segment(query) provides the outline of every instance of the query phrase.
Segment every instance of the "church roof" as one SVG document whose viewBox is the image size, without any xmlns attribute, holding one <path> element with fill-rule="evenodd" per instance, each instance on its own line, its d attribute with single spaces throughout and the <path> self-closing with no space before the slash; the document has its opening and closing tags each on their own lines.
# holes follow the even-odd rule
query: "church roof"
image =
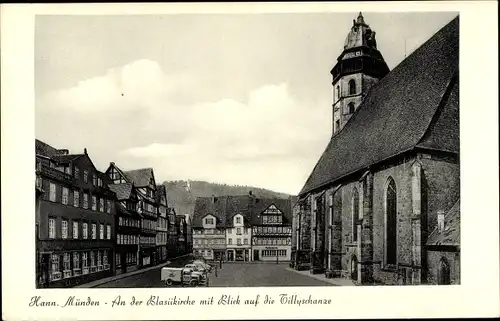
<svg viewBox="0 0 500 321">
<path fill-rule="evenodd" d="M 366 169 L 370 166 L 418 147 L 435 149 L 459 153 L 458 104 L 459 18 L 456 17 L 384 77 L 369 92 L 350 120 L 340 132 L 333 136 L 299 194 L 301 196 L 314 190 L 330 184 L 348 175 Z"/>
<path fill-rule="evenodd" d="M 450 210 L 446 214 L 444 220 L 444 224 L 445 228 L 441 233 L 437 227 L 433 231 L 429 236 L 426 245 L 429 246 L 460 246 L 460 202 L 458 199 L 457 201 Z"/>
</svg>

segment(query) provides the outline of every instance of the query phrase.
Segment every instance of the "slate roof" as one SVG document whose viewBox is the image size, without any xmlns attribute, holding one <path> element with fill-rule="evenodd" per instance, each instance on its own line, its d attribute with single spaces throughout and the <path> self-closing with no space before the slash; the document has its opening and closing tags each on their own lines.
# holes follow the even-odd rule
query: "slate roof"
<svg viewBox="0 0 500 321">
<path fill-rule="evenodd" d="M 116 193 L 117 199 L 118 200 L 126 200 L 130 198 L 131 193 L 133 185 L 132 183 L 123 183 L 119 184 L 110 184 L 109 187 L 110 190 Z"/>
<path fill-rule="evenodd" d="M 459 27 L 459 18 L 456 17 L 384 77 L 370 90 L 362 103 L 342 130 L 333 136 L 299 194 L 302 196 L 314 190 L 330 184 L 350 174 L 363 170 L 374 164 L 418 147 L 425 147 L 459 153 L 458 104 Z"/>
<path fill-rule="evenodd" d="M 445 227 L 443 232 L 439 232 L 437 226 L 429 236 L 426 245 L 431 246 L 460 246 L 460 200 L 458 200 L 449 211 L 445 215 L 444 223 Z"/>
<path fill-rule="evenodd" d="M 54 161 L 60 164 L 65 164 L 84 156 L 84 154 L 69 154 L 65 155 L 55 155 L 51 157 Z"/>
<path fill-rule="evenodd" d="M 266 210 L 269 207 L 274 204 L 278 209 L 282 211 L 283 215 L 283 224 L 292 224 L 292 199 L 283 199 L 275 198 L 271 199 L 263 198 L 254 198 L 254 205 L 252 209 L 252 225 L 260 225 L 260 214 Z"/>
<path fill-rule="evenodd" d="M 35 140 L 35 151 L 36 155 L 46 156 L 47 157 L 51 157 L 55 155 L 61 154 L 64 152 L 55 148 L 40 140 L 36 139 Z"/>
<path fill-rule="evenodd" d="M 216 227 L 225 227 L 226 219 L 226 212 L 227 196 L 220 196 L 215 198 L 215 203 L 212 199 L 212 197 L 200 197 L 196 198 L 194 211 L 193 214 L 192 227 L 203 227 L 202 220 L 207 214 L 213 215 L 216 219 Z"/>
<path fill-rule="evenodd" d="M 152 173 L 153 169 L 151 168 L 142 168 L 144 169 L 139 169 L 127 171 L 123 171 L 124 175 L 128 178 L 127 179 L 134 183 L 137 187 L 140 187 L 149 186 L 150 180 L 152 177 Z"/>
</svg>

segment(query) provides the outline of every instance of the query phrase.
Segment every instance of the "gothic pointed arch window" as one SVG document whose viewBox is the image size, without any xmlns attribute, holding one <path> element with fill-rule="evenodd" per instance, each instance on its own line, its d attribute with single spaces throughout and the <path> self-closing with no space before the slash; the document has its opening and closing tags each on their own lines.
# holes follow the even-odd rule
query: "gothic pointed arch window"
<svg viewBox="0 0 500 321">
<path fill-rule="evenodd" d="M 358 238 L 358 232 L 357 223 L 359 215 L 359 195 L 358 191 L 355 187 L 353 190 L 352 203 L 352 240 L 353 242 L 357 242 Z"/>
<path fill-rule="evenodd" d="M 450 266 L 446 258 L 442 257 L 439 264 L 438 271 L 438 284 L 441 285 L 447 285 L 451 284 L 450 271 Z"/>
<path fill-rule="evenodd" d="M 385 210 L 385 257 L 387 265 L 396 265 L 397 261 L 397 192 L 396 185 L 392 177 L 389 177 L 386 185 Z"/>
<path fill-rule="evenodd" d="M 352 102 L 348 104 L 348 113 L 350 114 L 354 113 L 355 109 L 355 107 L 353 102 Z"/>
<path fill-rule="evenodd" d="M 355 95 L 356 93 L 356 83 L 354 79 L 351 79 L 348 84 L 349 91 L 349 95 Z"/>
</svg>

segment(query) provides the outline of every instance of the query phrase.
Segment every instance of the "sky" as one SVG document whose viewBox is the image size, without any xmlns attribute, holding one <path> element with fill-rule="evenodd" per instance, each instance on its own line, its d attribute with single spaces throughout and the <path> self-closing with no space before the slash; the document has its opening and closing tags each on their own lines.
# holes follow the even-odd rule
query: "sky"
<svg viewBox="0 0 500 321">
<path fill-rule="evenodd" d="M 292 194 L 299 192 L 325 148 L 331 136 L 331 119 L 332 89 L 330 72 L 342 50 L 345 39 L 358 12 L 345 13 L 214 14 L 91 16 L 37 16 L 35 22 L 35 133 L 37 138 L 57 148 L 69 149 L 71 153 L 82 153 L 85 147 L 97 168 L 104 171 L 112 161 L 125 170 L 153 167 L 157 183 L 169 180 L 203 180 L 211 182 L 254 186 Z M 377 46 L 391 70 L 412 52 L 458 14 L 450 12 L 399 13 L 368 13 L 363 13 L 365 21 L 376 33 Z"/>
</svg>

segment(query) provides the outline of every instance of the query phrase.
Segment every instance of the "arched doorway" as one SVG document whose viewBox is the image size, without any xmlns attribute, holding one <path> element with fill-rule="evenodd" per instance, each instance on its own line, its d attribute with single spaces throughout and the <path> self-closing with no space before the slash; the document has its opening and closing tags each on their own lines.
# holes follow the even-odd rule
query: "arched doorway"
<svg viewBox="0 0 500 321">
<path fill-rule="evenodd" d="M 445 257 L 441 258 L 438 270 L 438 284 L 441 285 L 447 285 L 451 284 L 450 270 L 450 266 Z"/>
<path fill-rule="evenodd" d="M 358 272 L 357 274 L 358 268 L 358 261 L 356 256 L 354 254 L 351 258 L 351 279 L 355 281 L 357 281 L 358 277 L 357 278 Z"/>
</svg>

